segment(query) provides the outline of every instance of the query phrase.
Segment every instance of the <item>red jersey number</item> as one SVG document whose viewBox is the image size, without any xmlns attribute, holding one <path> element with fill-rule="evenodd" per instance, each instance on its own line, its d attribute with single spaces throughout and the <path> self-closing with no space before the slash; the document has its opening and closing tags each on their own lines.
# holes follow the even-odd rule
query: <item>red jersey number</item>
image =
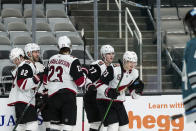
<svg viewBox="0 0 196 131">
<path fill-rule="evenodd" d="M 61 66 L 57 66 L 55 70 L 55 67 L 54 66 L 50 66 L 49 70 L 48 81 L 54 81 L 63 82 L 62 77 L 63 72 L 63 68 Z M 53 80 L 51 80 L 51 78 L 54 74 L 54 72 L 58 72 L 57 73 L 56 77 L 58 77 Z"/>
</svg>

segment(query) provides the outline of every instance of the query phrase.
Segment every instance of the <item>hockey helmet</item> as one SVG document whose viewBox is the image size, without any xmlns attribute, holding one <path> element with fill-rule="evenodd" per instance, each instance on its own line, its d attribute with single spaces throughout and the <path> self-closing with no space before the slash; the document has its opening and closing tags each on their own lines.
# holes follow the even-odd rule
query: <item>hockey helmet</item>
<svg viewBox="0 0 196 131">
<path fill-rule="evenodd" d="M 14 59 L 16 58 L 20 59 L 20 56 L 24 56 L 23 57 L 25 56 L 24 51 L 20 48 L 13 48 L 10 53 L 9 56 L 10 60 L 13 62 Z"/>
<path fill-rule="evenodd" d="M 137 64 L 138 57 L 137 59 L 137 54 L 135 52 L 131 51 L 126 51 L 123 56 L 123 60 L 126 61 L 136 62 Z"/>
<path fill-rule="evenodd" d="M 66 36 L 61 36 L 60 38 L 59 36 L 58 43 L 58 48 L 60 49 L 64 47 L 70 48 L 70 52 L 71 54 L 71 49 L 72 47 L 70 38 L 69 38 Z"/>
<path fill-rule="evenodd" d="M 103 58 L 105 55 L 105 54 L 110 53 L 114 53 L 114 48 L 110 45 L 103 45 L 100 50 L 100 53 Z"/>
<path fill-rule="evenodd" d="M 189 10 L 185 16 L 184 19 L 185 24 L 188 26 L 189 30 L 196 34 L 196 8 Z"/>
<path fill-rule="evenodd" d="M 38 44 L 34 43 L 29 43 L 25 45 L 24 50 L 27 57 L 29 58 L 28 54 L 29 53 L 27 52 L 32 53 L 32 51 L 40 51 L 40 46 Z"/>
</svg>

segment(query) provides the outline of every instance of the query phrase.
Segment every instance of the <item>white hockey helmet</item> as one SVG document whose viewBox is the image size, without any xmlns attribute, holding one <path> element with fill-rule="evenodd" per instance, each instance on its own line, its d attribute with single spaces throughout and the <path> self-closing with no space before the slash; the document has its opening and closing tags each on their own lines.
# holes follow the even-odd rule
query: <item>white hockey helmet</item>
<svg viewBox="0 0 196 131">
<path fill-rule="evenodd" d="M 31 51 L 40 51 L 40 46 L 38 44 L 34 43 L 30 43 L 26 44 L 24 48 L 25 54 L 29 59 L 28 52 L 31 53 L 33 52 Z"/>
<path fill-rule="evenodd" d="M 131 51 L 126 51 L 123 56 L 123 60 L 126 61 L 136 62 L 137 64 L 138 57 L 137 59 L 137 54 L 135 52 Z"/>
<path fill-rule="evenodd" d="M 20 59 L 20 56 L 24 56 L 23 57 L 25 56 L 24 51 L 20 48 L 13 48 L 10 53 L 9 55 L 9 59 L 13 62 L 14 59 L 16 58 Z"/>
<path fill-rule="evenodd" d="M 105 55 L 105 54 L 110 53 L 114 53 L 114 48 L 110 45 L 103 45 L 100 50 L 100 53 L 103 58 Z"/>
<path fill-rule="evenodd" d="M 59 36 L 58 43 L 58 48 L 60 49 L 64 47 L 70 48 L 70 52 L 71 54 L 71 49 L 72 47 L 70 38 L 69 38 L 66 36 L 61 36 L 60 38 Z"/>
</svg>

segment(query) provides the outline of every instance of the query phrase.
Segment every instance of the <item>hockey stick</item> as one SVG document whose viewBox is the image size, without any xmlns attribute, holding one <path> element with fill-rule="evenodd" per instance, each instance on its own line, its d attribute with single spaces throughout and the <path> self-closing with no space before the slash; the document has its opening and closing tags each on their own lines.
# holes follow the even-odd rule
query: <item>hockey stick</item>
<svg viewBox="0 0 196 131">
<path fill-rule="evenodd" d="M 43 82 L 43 78 L 42 81 L 41 80 L 38 86 L 35 91 L 35 92 L 31 98 L 29 102 L 26 106 L 20 117 L 16 122 L 16 124 L 12 131 L 16 131 L 16 127 L 17 128 L 19 124 L 22 120 L 24 116 L 27 111 L 27 110 L 29 107 L 32 101 L 35 97 L 36 94 L 41 86 Z"/>
<path fill-rule="evenodd" d="M 101 127 L 103 124 L 103 123 L 105 120 L 108 114 L 112 104 L 114 100 L 113 98 L 110 102 L 108 107 L 102 120 L 99 126 L 98 131 L 100 131 Z M 118 91 L 118 89 L 122 80 L 123 76 L 124 76 L 123 69 L 123 65 L 120 59 L 118 61 L 120 65 L 121 69 L 121 77 L 118 84 L 116 88 L 116 91 Z"/>
<path fill-rule="evenodd" d="M 84 34 L 84 29 L 82 29 L 81 34 L 82 38 L 84 42 L 84 50 L 83 57 L 84 67 L 86 64 L 86 60 L 85 56 L 86 50 L 86 40 Z M 85 115 L 84 117 L 85 111 L 84 106 L 84 102 L 83 100 L 82 109 L 82 131 L 84 131 L 84 121 L 85 123 L 84 119 Z M 85 93 L 85 91 L 82 92 Z"/>
<path fill-rule="evenodd" d="M 186 115 L 189 115 L 196 112 L 196 110 L 192 110 L 182 113 L 171 116 L 170 119 L 173 120 L 183 117 Z"/>
</svg>

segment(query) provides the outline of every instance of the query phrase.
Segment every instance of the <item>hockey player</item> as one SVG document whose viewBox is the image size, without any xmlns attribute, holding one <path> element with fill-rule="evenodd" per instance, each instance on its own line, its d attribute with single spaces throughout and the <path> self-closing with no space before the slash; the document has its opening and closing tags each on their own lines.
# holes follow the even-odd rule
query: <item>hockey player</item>
<svg viewBox="0 0 196 131">
<path fill-rule="evenodd" d="M 34 43 L 29 43 L 27 44 L 26 44 L 24 48 L 25 54 L 29 60 L 30 60 L 34 63 L 36 68 L 38 72 L 38 73 L 43 75 L 43 83 L 38 91 L 38 93 L 36 95 L 36 108 L 38 108 L 41 113 L 41 114 L 43 118 L 43 124 L 45 125 L 46 129 L 46 131 L 49 130 L 49 124 L 50 124 L 47 112 L 48 112 L 47 105 L 47 97 L 48 97 L 47 93 L 47 89 L 45 87 L 47 80 L 47 67 L 46 69 L 42 63 L 40 56 L 40 46 L 38 44 Z"/>
<path fill-rule="evenodd" d="M 15 106 L 16 118 L 18 121 L 20 117 L 28 103 L 30 102 L 31 98 L 33 98 L 35 88 L 38 87 L 38 83 L 40 82 L 39 76 L 37 75 L 37 71 L 34 65 L 31 61 L 23 59 L 25 55 L 24 52 L 21 48 L 13 48 L 10 53 L 9 57 L 12 62 L 16 65 L 16 69 L 12 72 L 14 78 L 13 85 L 9 97 L 9 102 L 8 106 Z M 37 131 L 38 127 L 37 117 L 37 113 L 35 107 L 35 100 L 34 98 L 31 102 L 29 107 L 21 121 L 16 129 L 18 131 L 27 131 L 25 130 L 32 131 Z"/>
<path fill-rule="evenodd" d="M 90 122 L 90 127 L 89 131 L 97 131 L 98 128 L 101 122 L 101 118 L 99 112 L 96 102 L 96 93 L 97 95 L 96 87 L 93 85 L 95 84 L 87 84 L 87 91 L 84 97 L 84 103 L 85 109 L 87 116 L 89 124 Z M 110 45 L 103 45 L 100 50 L 100 55 L 101 53 L 102 60 L 98 60 L 94 62 L 91 64 L 87 75 L 88 79 L 90 79 L 91 83 L 96 83 L 99 79 L 100 77 L 106 69 L 112 62 L 114 57 L 114 48 Z"/>
<path fill-rule="evenodd" d="M 66 36 L 63 36 L 59 37 L 58 42 L 59 54 L 53 56 L 49 59 L 48 66 L 49 71 L 48 74 L 48 79 L 47 83 L 49 99 L 48 104 L 49 102 L 49 113 L 51 117 L 51 121 L 50 128 L 51 131 L 70 131 L 72 130 L 74 125 L 76 125 L 76 120 L 77 110 L 76 101 L 77 87 L 82 87 L 85 85 L 86 79 L 81 68 L 81 66 L 79 60 L 75 57 L 70 55 L 71 51 L 71 43 L 70 39 Z"/>
<path fill-rule="evenodd" d="M 187 42 L 184 54 L 183 68 L 182 77 L 182 92 L 184 105 L 185 109 L 185 113 L 187 118 L 187 122 L 191 122 L 196 121 L 196 87 L 196 46 L 196 8 L 190 10 L 185 16 L 184 20 L 185 24 L 188 28 L 190 36 L 192 37 L 192 33 L 194 37 L 189 41 Z"/>
<path fill-rule="evenodd" d="M 107 131 L 128 131 L 128 117 L 125 108 L 123 104 L 123 101 L 125 101 L 125 90 L 128 89 L 131 96 L 134 99 L 138 98 L 142 93 L 144 86 L 143 82 L 139 79 L 138 70 L 134 68 L 137 64 L 137 56 L 135 52 L 128 51 L 124 53 L 123 58 L 123 72 L 121 71 L 121 67 L 117 64 L 111 64 L 113 65 L 107 67 L 106 71 L 105 71 L 96 85 L 97 89 L 97 103 L 102 118 L 104 118 L 107 109 L 111 100 L 113 100 L 113 102 L 105 120 L 104 121 L 104 125 L 108 127 Z M 122 72 L 124 74 L 118 88 L 117 86 L 120 80 Z"/>
</svg>

